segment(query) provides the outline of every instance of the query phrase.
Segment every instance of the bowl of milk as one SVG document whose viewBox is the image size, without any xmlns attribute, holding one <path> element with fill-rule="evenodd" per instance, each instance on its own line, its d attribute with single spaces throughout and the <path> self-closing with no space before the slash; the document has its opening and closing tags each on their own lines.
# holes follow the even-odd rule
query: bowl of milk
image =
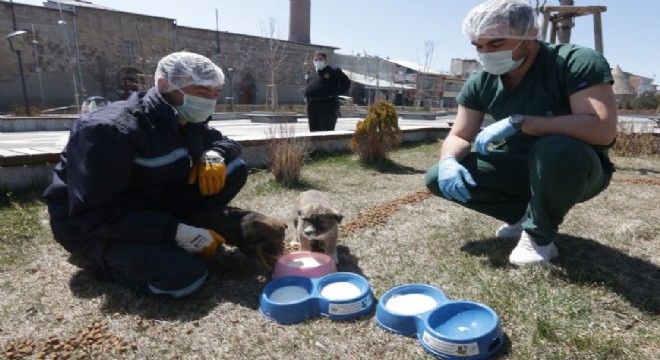
<svg viewBox="0 0 660 360">
<path fill-rule="evenodd" d="M 282 324 L 288 324 L 297 323 L 316 316 L 318 312 L 318 307 L 312 296 L 314 292 L 314 284 L 310 278 L 298 276 L 287 276 L 272 281 L 265 286 L 260 297 L 260 313 L 267 318 Z"/>
<path fill-rule="evenodd" d="M 449 360 L 477 360 L 490 358 L 502 349 L 504 342 L 504 336 L 497 314 L 491 309 L 485 305 L 469 301 L 459 301 L 449 300 L 440 289 L 426 284 L 407 284 L 390 289 L 380 298 L 376 311 L 375 319 L 378 325 L 385 330 L 409 337 L 417 337 L 422 347 L 429 353 L 438 358 Z"/>
<path fill-rule="evenodd" d="M 371 312 L 374 302 L 374 296 L 370 285 L 366 278 L 357 274 L 349 272 L 338 272 L 321 277 L 316 283 L 318 292 L 319 310 L 321 315 L 326 316 L 332 320 L 346 320 L 353 319 Z"/>
<path fill-rule="evenodd" d="M 407 284 L 390 289 L 380 298 L 375 317 L 377 323 L 380 327 L 392 332 L 409 337 L 415 337 L 419 329 L 422 325 L 423 316 L 448 301 L 444 293 L 439 288 L 424 284 Z"/>
<path fill-rule="evenodd" d="M 281 324 L 294 324 L 318 316 L 325 316 L 332 320 L 344 320 L 353 319 L 369 313 L 373 309 L 374 299 L 373 292 L 367 279 L 357 274 L 348 272 L 336 272 L 317 278 L 313 278 L 301 276 L 284 276 L 273 280 L 264 287 L 260 297 L 260 313 L 267 318 Z"/>
<path fill-rule="evenodd" d="M 287 254 L 280 257 L 275 265 L 272 277 L 274 279 L 286 276 L 301 276 L 315 278 L 323 276 L 337 271 L 336 265 L 330 256 L 323 253 L 306 251 L 300 251 Z"/>
</svg>

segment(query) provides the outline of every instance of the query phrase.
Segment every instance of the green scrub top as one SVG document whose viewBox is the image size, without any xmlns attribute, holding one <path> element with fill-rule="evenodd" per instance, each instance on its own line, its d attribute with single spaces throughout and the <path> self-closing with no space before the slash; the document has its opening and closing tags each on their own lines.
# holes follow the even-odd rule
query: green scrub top
<svg viewBox="0 0 660 360">
<path fill-rule="evenodd" d="M 572 44 L 554 44 L 539 43 L 540 47 L 537 57 L 517 88 L 513 90 L 505 90 L 499 75 L 490 74 L 482 70 L 467 80 L 456 101 L 467 108 L 489 114 L 496 120 L 501 120 L 513 114 L 519 114 L 541 116 L 557 116 L 571 114 L 569 96 L 586 88 L 606 82 L 614 83 L 608 62 L 602 55 L 592 49 Z M 497 149 L 520 153 L 527 153 L 539 138 L 520 132 L 508 138 Z M 596 151 L 606 153 L 611 146 L 591 145 Z"/>
</svg>

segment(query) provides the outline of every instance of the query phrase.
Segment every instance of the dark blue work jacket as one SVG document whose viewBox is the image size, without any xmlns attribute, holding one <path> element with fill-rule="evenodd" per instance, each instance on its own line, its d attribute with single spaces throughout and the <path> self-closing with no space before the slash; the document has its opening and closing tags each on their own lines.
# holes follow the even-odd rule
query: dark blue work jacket
<svg viewBox="0 0 660 360">
<path fill-rule="evenodd" d="M 152 242 L 173 240 L 179 222 L 173 214 L 195 206 L 190 196 L 193 185 L 187 185 L 187 179 L 194 164 L 206 150 L 213 149 L 221 153 L 228 162 L 239 156 L 242 149 L 240 145 L 204 123 L 187 123 L 184 127 L 177 122 L 178 114 L 154 88 L 145 93 L 134 93 L 128 100 L 115 102 L 94 112 L 81 116 L 72 127 L 68 143 L 54 171 L 52 182 L 44 192 L 48 204 L 54 238 L 73 254 L 95 239 L 114 239 Z"/>
</svg>

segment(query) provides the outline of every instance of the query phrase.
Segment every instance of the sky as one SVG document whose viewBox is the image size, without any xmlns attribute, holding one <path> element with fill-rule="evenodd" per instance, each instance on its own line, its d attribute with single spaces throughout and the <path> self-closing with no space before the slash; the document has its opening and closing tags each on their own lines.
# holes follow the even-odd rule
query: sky
<svg viewBox="0 0 660 360">
<path fill-rule="evenodd" d="M 311 43 L 339 48 L 336 52 L 350 55 L 359 53 L 397 60 L 411 61 L 424 64 L 425 42 L 433 41 L 435 48 L 431 69 L 438 71 L 449 71 L 451 58 L 476 59 L 476 51 L 461 31 L 462 21 L 471 8 L 483 2 L 478 0 L 311 0 Z M 90 0 L 96 4 L 122 11 L 177 19 L 178 25 L 198 28 L 261 36 L 270 18 L 275 19 L 277 26 L 276 38 L 288 39 L 289 6 L 291 0 L 196 0 L 192 1 L 170 0 Z M 607 11 L 602 15 L 604 54 L 612 67 L 618 65 L 625 71 L 647 77 L 660 76 L 660 0 L 573 0 L 576 6 L 607 6 Z M 576 18 L 576 25 L 572 32 L 571 42 L 594 48 L 593 17 L 589 15 Z M 14 0 L 15 3 L 41 5 L 44 0 Z M 547 0 L 546 5 L 559 5 L 559 0 Z"/>
</svg>

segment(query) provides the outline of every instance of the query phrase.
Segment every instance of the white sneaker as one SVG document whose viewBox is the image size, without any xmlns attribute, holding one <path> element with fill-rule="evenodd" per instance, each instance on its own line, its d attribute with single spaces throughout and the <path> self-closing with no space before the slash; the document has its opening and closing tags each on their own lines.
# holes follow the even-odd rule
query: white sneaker
<svg viewBox="0 0 660 360">
<path fill-rule="evenodd" d="M 505 224 L 498 228 L 495 234 L 496 237 L 501 238 L 520 238 L 523 231 L 522 228 L 522 224 L 524 220 L 524 217 L 515 224 Z"/>
<path fill-rule="evenodd" d="M 540 246 L 535 243 L 532 236 L 523 231 L 517 245 L 509 256 L 509 262 L 516 265 L 542 265 L 549 264 L 551 260 L 558 256 L 558 250 L 553 242 L 544 246 Z"/>
</svg>

